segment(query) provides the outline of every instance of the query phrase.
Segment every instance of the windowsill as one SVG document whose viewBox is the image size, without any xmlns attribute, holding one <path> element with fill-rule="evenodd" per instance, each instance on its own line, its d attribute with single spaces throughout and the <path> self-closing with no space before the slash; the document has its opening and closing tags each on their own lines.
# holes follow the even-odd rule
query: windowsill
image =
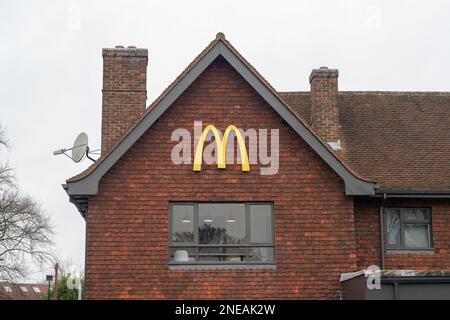
<svg viewBox="0 0 450 320">
<path fill-rule="evenodd" d="M 253 269 L 267 269 L 276 270 L 276 263 L 258 263 L 238 264 L 234 263 L 210 264 L 196 264 L 192 263 L 188 264 L 176 263 L 171 263 L 167 266 L 169 266 L 169 270 L 201 270 L 210 269 L 208 270 L 215 269 L 246 269 L 244 270 Z"/>
<path fill-rule="evenodd" d="M 434 254 L 435 252 L 435 248 L 389 248 L 385 251 L 389 254 Z"/>
</svg>

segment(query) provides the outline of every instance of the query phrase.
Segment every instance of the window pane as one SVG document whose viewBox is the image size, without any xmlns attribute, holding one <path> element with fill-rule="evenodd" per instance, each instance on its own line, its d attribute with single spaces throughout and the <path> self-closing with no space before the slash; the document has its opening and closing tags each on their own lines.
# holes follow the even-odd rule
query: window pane
<svg viewBox="0 0 450 320">
<path fill-rule="evenodd" d="M 173 262 L 195 262 L 195 248 L 170 248 L 170 261 Z"/>
<path fill-rule="evenodd" d="M 255 243 L 273 243 L 272 228 L 272 206 L 264 204 L 265 205 L 250 205 L 250 242 Z"/>
<path fill-rule="evenodd" d="M 236 262 L 240 262 L 244 261 L 247 253 L 247 249 L 242 247 L 200 247 L 199 250 L 199 261 L 219 261 Z"/>
<path fill-rule="evenodd" d="M 385 209 L 385 219 L 386 225 L 387 239 L 387 243 L 390 245 L 396 245 L 401 244 L 400 227 L 400 217 L 399 210 L 397 209 Z"/>
<path fill-rule="evenodd" d="M 245 204 L 199 204 L 199 244 L 241 244 L 245 242 Z"/>
<path fill-rule="evenodd" d="M 430 217 L 429 212 L 427 209 L 413 208 L 406 208 L 408 209 L 403 209 L 404 215 L 404 219 L 407 220 L 430 220 Z"/>
<path fill-rule="evenodd" d="M 179 243 L 188 243 L 194 241 L 194 224 L 193 220 L 194 214 L 194 210 L 193 205 L 173 205 L 172 210 L 172 242 Z"/>
<path fill-rule="evenodd" d="M 261 248 L 249 248 L 249 255 L 247 259 L 245 260 L 250 261 L 269 262 L 273 262 L 274 260 L 274 248 L 268 247 L 263 247 Z"/>
<path fill-rule="evenodd" d="M 405 240 L 405 245 L 409 247 L 430 247 L 429 234 L 429 224 L 404 224 Z"/>
</svg>

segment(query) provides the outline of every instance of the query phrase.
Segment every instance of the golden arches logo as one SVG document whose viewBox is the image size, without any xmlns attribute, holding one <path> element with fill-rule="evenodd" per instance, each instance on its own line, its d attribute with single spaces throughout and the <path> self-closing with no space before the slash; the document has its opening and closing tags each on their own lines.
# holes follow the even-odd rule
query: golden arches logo
<svg viewBox="0 0 450 320">
<path fill-rule="evenodd" d="M 249 160 L 246 147 L 245 142 L 240 132 L 235 125 L 229 125 L 226 129 L 222 140 L 218 131 L 214 125 L 209 125 L 203 130 L 196 148 L 194 160 L 193 171 L 201 171 L 202 162 L 203 158 L 203 150 L 206 137 L 211 130 L 215 139 L 216 146 L 216 150 L 217 164 L 219 169 L 223 169 L 226 168 L 226 153 L 227 145 L 229 134 L 233 131 L 237 139 L 239 147 L 242 165 L 242 171 L 247 173 L 250 169 L 249 164 Z"/>
</svg>

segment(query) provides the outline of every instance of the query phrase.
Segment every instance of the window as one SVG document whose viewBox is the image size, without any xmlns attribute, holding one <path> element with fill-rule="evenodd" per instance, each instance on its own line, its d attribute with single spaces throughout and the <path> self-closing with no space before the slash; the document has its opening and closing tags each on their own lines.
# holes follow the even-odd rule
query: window
<svg viewBox="0 0 450 320">
<path fill-rule="evenodd" d="M 25 286 L 21 286 L 20 288 L 22 292 L 27 293 L 28 291 L 28 290 Z"/>
<path fill-rule="evenodd" d="M 33 289 L 35 293 L 41 293 L 41 291 L 39 287 L 33 286 Z"/>
<path fill-rule="evenodd" d="M 385 208 L 384 215 L 387 247 L 394 249 L 408 248 L 416 249 L 431 248 L 431 213 L 429 208 Z"/>
<path fill-rule="evenodd" d="M 255 264 L 274 263 L 275 259 L 274 250 L 273 218 L 273 205 L 269 203 L 171 203 L 170 208 L 170 264 Z"/>
<path fill-rule="evenodd" d="M 9 286 L 4 286 L 4 289 L 6 293 L 11 293 L 12 292 L 12 288 Z"/>
</svg>

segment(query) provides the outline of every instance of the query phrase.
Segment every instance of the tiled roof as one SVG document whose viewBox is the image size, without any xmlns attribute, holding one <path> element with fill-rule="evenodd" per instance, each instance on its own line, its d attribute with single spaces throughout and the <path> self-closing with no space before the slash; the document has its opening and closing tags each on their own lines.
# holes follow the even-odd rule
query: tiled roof
<svg viewBox="0 0 450 320">
<path fill-rule="evenodd" d="M 325 145 L 346 168 L 360 179 L 377 182 L 379 189 L 396 190 L 450 190 L 450 92 L 339 92 L 338 99 L 340 113 L 342 150 L 335 152 L 326 144 Z M 114 149 L 158 104 L 176 85 L 205 55 L 220 40 L 237 55 L 243 62 L 307 127 L 310 122 L 310 92 L 277 92 L 237 51 L 222 35 L 218 34 L 217 38 L 211 42 L 147 109 L 141 119 L 136 122 L 113 147 L 85 171 L 67 180 L 67 182 L 78 181 L 91 174 L 96 168 Z"/>
<path fill-rule="evenodd" d="M 374 92 L 339 92 L 338 101 L 340 113 L 342 156 L 349 166 L 360 176 L 378 183 L 380 189 L 397 190 L 450 190 L 450 92 Z M 283 98 L 305 121 L 309 122 L 310 116 L 310 101 L 309 92 L 286 92 L 280 94 Z"/>
<path fill-rule="evenodd" d="M 47 285 L 43 284 L 32 284 L 28 283 L 24 284 L 13 283 L 4 282 L 0 282 L 0 300 L 40 300 L 44 294 L 46 294 L 48 289 Z"/>
</svg>

